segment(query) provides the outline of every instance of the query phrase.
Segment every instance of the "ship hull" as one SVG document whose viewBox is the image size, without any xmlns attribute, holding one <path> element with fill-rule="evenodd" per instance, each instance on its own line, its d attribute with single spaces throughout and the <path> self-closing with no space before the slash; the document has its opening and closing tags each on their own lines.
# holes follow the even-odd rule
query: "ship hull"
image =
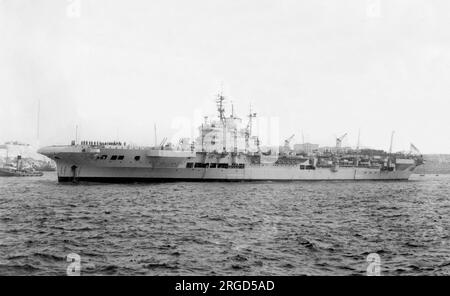
<svg viewBox="0 0 450 296">
<path fill-rule="evenodd" d="M 23 171 L 7 169 L 1 169 L 0 167 L 0 177 L 39 177 L 43 175 L 43 173 L 41 172 Z"/>
<path fill-rule="evenodd" d="M 127 177 L 123 178 L 119 177 L 81 177 L 77 178 L 67 177 L 58 177 L 58 182 L 63 183 L 89 182 L 96 183 L 124 183 L 122 184 L 131 183 L 160 183 L 183 182 L 297 182 L 334 181 L 338 182 L 343 181 L 408 181 L 408 178 L 402 178 L 394 179 L 396 178 L 378 179 L 206 179 L 184 178 L 141 178 Z"/>
<path fill-rule="evenodd" d="M 379 170 L 360 168 L 341 168 L 336 171 L 330 169 L 300 170 L 297 168 L 270 168 L 226 169 L 200 168 L 189 169 L 187 168 L 138 168 L 98 167 L 80 166 L 74 171 L 70 167 L 62 165 L 58 171 L 58 182 L 64 182 L 83 181 L 117 183 L 150 182 L 175 182 L 179 181 L 188 182 L 220 182 L 265 181 L 297 181 L 354 180 L 408 180 L 412 172 L 410 171 L 397 171 L 383 172 Z"/>
<path fill-rule="evenodd" d="M 281 165 L 274 163 L 267 163 L 263 162 L 255 164 L 245 156 L 240 157 L 246 161 L 236 168 L 228 164 L 234 163 L 231 155 L 209 154 L 191 152 L 165 151 L 142 149 L 97 149 L 81 146 L 70 146 L 60 147 L 56 146 L 41 149 L 40 153 L 45 155 L 56 161 L 58 180 L 62 182 L 85 181 L 119 183 L 142 182 L 172 182 L 181 181 L 206 182 L 269 181 L 336 181 L 341 180 L 345 181 L 368 180 L 408 180 L 416 165 L 412 163 L 401 164 L 394 170 L 383 170 L 379 168 L 367 167 L 334 167 L 330 168 L 320 167 L 308 167 L 301 165 Z M 195 167 L 207 163 L 208 167 Z M 209 167 L 213 163 L 217 163 L 217 167 Z M 118 159 L 111 159 L 115 154 Z M 220 166 L 226 164 L 226 169 Z"/>
</svg>

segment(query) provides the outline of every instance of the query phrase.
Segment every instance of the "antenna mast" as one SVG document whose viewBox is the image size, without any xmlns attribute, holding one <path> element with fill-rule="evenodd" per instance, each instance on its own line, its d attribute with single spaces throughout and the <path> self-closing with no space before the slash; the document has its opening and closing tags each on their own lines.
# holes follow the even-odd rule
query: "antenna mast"
<svg viewBox="0 0 450 296">
<path fill-rule="evenodd" d="M 358 136 L 357 149 L 356 154 L 357 152 L 356 162 L 356 166 L 359 166 L 359 162 L 360 146 L 360 130 L 358 130 Z"/>
<path fill-rule="evenodd" d="M 237 129 L 235 125 L 234 132 L 234 152 L 236 155 L 238 151 L 237 144 Z"/>
<path fill-rule="evenodd" d="M 358 139 L 357 146 L 357 150 L 359 153 L 360 145 L 360 129 L 358 132 Z"/>
<path fill-rule="evenodd" d="M 225 110 L 224 105 L 225 97 L 224 97 L 221 92 L 218 96 L 218 98 L 216 101 L 219 114 L 220 121 L 222 122 L 223 132 L 223 152 L 226 152 L 226 129 Z"/>
<path fill-rule="evenodd" d="M 156 127 L 156 123 L 154 123 L 154 141 L 155 145 L 153 146 L 157 147 L 157 136 Z"/>
<path fill-rule="evenodd" d="M 219 117 L 221 121 L 224 121 L 225 117 L 225 110 L 223 102 L 225 101 L 225 97 L 221 94 L 220 95 L 219 93 L 218 98 L 216 101 L 219 114 Z"/>
<path fill-rule="evenodd" d="M 393 146 L 393 142 L 394 136 L 395 131 L 392 131 L 391 138 L 390 142 L 389 155 L 391 155 Z"/>
<path fill-rule="evenodd" d="M 388 161 L 388 170 L 390 169 L 391 165 L 391 156 L 392 152 L 393 144 L 394 135 L 395 131 L 392 131 L 391 135 L 390 144 L 389 150 Z"/>
<path fill-rule="evenodd" d="M 202 152 L 203 152 L 205 151 L 204 146 L 204 126 L 202 123 L 201 128 L 201 142 Z"/>
<path fill-rule="evenodd" d="M 257 114 L 253 112 L 252 111 L 252 107 L 250 104 L 250 111 L 248 117 L 249 117 L 249 121 L 247 125 L 245 136 L 246 151 L 248 151 L 249 147 L 249 139 L 252 133 L 252 121 L 254 117 L 256 117 Z"/>
<path fill-rule="evenodd" d="M 232 109 L 231 113 L 231 117 L 234 118 L 234 105 L 232 101 L 231 102 L 231 111 Z"/>
<path fill-rule="evenodd" d="M 76 125 L 76 129 L 75 140 L 75 144 L 79 143 L 78 142 L 78 125 Z"/>
</svg>

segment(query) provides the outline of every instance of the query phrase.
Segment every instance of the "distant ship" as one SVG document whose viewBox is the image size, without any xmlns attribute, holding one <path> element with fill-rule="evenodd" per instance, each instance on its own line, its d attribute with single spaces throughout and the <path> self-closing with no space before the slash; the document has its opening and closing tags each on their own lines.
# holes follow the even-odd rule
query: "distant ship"
<svg viewBox="0 0 450 296">
<path fill-rule="evenodd" d="M 219 95 L 217 101 L 218 119 L 204 122 L 199 129 L 200 135 L 192 144 L 183 138 L 177 146 L 163 142 L 152 147 L 136 147 L 119 142 L 72 141 L 71 145 L 39 148 L 38 153 L 45 155 L 56 162 L 59 182 L 87 181 L 100 182 L 155 182 L 178 181 L 291 181 L 302 180 L 306 181 L 319 180 L 408 180 L 414 169 L 423 163 L 421 155 L 406 153 L 378 152 L 358 150 L 345 152 L 341 146 L 343 137 L 336 139 L 336 148 L 332 151 L 295 154 L 289 146 L 291 138 L 285 141 L 285 145 L 280 152 L 262 151 L 259 137 L 252 135 L 252 120 L 257 114 L 250 112 L 247 124 L 242 129 L 242 120 L 234 115 L 234 109 L 230 116 L 225 116 L 224 97 Z"/>
</svg>

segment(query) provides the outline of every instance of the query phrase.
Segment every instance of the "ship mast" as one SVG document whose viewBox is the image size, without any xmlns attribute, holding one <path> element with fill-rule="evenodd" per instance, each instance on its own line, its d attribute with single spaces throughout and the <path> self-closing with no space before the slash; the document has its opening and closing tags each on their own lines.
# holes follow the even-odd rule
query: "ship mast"
<svg viewBox="0 0 450 296">
<path fill-rule="evenodd" d="M 391 136 L 390 145 L 389 152 L 389 156 L 390 156 L 392 152 L 393 144 L 394 135 L 395 131 L 392 131 Z"/>
<path fill-rule="evenodd" d="M 156 127 L 156 123 L 154 123 L 154 146 L 156 149 L 157 145 L 157 134 Z"/>
<path fill-rule="evenodd" d="M 390 155 L 392 154 L 393 142 L 395 131 L 392 131 L 391 135 L 390 144 L 389 152 L 388 161 L 388 169 L 390 168 L 392 160 L 391 159 L 392 156 Z"/>
<path fill-rule="evenodd" d="M 17 161 L 16 168 L 17 170 L 21 170 L 21 155 L 18 155 L 17 157 Z"/>
<path fill-rule="evenodd" d="M 204 146 L 204 125 L 202 122 L 201 129 L 201 151 L 203 152 L 205 151 Z"/>
<path fill-rule="evenodd" d="M 221 121 L 224 121 L 225 117 L 225 110 L 223 102 L 225 101 L 225 97 L 221 94 L 220 95 L 219 93 L 218 98 L 216 101 L 219 114 L 219 117 Z"/>
<path fill-rule="evenodd" d="M 236 155 L 238 151 L 237 144 L 237 129 L 235 125 L 234 130 L 234 152 Z"/>
<path fill-rule="evenodd" d="M 8 164 L 9 156 L 9 151 L 7 143 L 5 146 L 6 146 L 6 161 L 5 159 L 6 164 Z"/>
<path fill-rule="evenodd" d="M 253 114 L 251 104 L 250 107 L 250 111 L 248 117 L 249 117 L 249 121 L 246 128 L 245 138 L 246 152 L 248 152 L 249 148 L 249 139 L 252 133 L 252 120 L 255 116 L 256 118 L 256 113 L 254 113 Z"/>
<path fill-rule="evenodd" d="M 231 102 L 231 111 L 232 109 L 231 114 L 231 118 L 234 118 L 234 105 L 232 101 Z"/>
<path fill-rule="evenodd" d="M 78 142 L 78 125 L 76 125 L 75 134 L 75 144 L 79 143 Z"/>
<path fill-rule="evenodd" d="M 221 92 L 218 96 L 218 98 L 216 101 L 219 114 L 220 121 L 221 121 L 223 129 L 223 152 L 226 152 L 226 125 L 225 110 L 224 105 L 225 97 L 224 97 Z"/>
<path fill-rule="evenodd" d="M 256 139 L 257 148 L 257 152 L 260 153 L 261 153 L 260 145 L 260 141 L 258 136 Z"/>
<path fill-rule="evenodd" d="M 358 138 L 356 152 L 357 153 L 356 158 L 356 165 L 358 168 L 359 164 L 360 148 L 360 130 L 358 130 Z"/>
</svg>

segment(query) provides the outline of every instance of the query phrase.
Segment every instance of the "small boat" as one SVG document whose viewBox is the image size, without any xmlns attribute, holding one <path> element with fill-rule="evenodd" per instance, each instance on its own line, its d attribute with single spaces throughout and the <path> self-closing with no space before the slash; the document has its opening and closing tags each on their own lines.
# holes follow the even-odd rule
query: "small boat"
<svg viewBox="0 0 450 296">
<path fill-rule="evenodd" d="M 34 169 L 27 169 L 21 168 L 21 157 L 20 154 L 17 158 L 17 163 L 15 167 L 11 164 L 6 164 L 2 167 L 0 169 L 0 177 L 28 177 L 33 176 L 31 177 L 38 176 L 43 176 L 43 172 L 32 170 Z"/>
<path fill-rule="evenodd" d="M 17 177 L 36 176 L 43 176 L 43 172 L 36 171 L 30 170 L 17 170 L 16 168 L 2 167 L 4 168 L 0 168 L 0 176 L 7 177 L 11 176 L 12 177 Z"/>
</svg>

